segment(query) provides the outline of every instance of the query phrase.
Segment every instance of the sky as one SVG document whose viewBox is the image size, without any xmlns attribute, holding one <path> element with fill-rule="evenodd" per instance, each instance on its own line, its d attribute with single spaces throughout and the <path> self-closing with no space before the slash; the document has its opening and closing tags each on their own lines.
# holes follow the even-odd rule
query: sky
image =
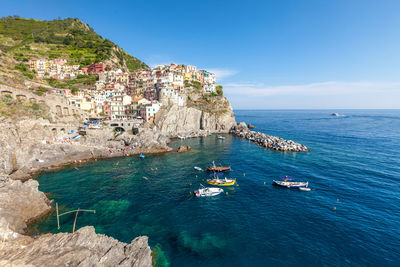
<svg viewBox="0 0 400 267">
<path fill-rule="evenodd" d="M 76 1 L 72 0 L 42 1 L 22 1 L 14 0 L 1 2 L 0 16 L 18 15 L 22 17 L 49 20 L 57 18 L 76 17 L 87 23 L 98 33 L 116 43 L 129 53 L 151 66 L 173 63 L 194 65 L 215 72 L 217 76 L 217 83 L 223 85 L 224 93 L 230 101 L 234 109 L 344 109 L 348 108 L 363 109 L 373 108 L 400 109 L 400 0 L 303 0 L 245 1 L 227 0 L 177 1 L 173 0 L 151 1 L 144 0 L 118 1 Z"/>
</svg>

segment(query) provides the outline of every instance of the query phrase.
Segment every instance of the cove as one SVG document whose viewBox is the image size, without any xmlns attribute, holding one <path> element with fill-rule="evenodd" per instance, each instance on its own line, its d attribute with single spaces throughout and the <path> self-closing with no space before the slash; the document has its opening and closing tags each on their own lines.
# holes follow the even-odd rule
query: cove
<svg viewBox="0 0 400 267">
<path fill-rule="evenodd" d="M 174 141 L 169 145 L 176 149 L 179 145 L 190 145 L 193 151 L 146 156 L 145 160 L 138 157 L 113 158 L 81 165 L 69 166 L 61 170 L 41 174 L 38 178 L 41 191 L 50 193 L 49 197 L 60 205 L 60 212 L 78 208 L 95 209 L 97 214 L 80 214 L 77 221 L 77 228 L 87 225 L 93 225 L 98 233 L 106 234 L 124 242 L 129 242 L 136 236 L 147 235 L 151 246 L 157 257 L 159 265 L 184 266 L 205 266 L 322 265 L 396 265 L 400 232 L 397 226 L 400 216 L 396 211 L 399 197 L 390 182 L 399 178 L 399 158 L 394 156 L 400 147 L 399 134 L 387 129 L 400 126 L 400 112 L 347 111 L 350 116 L 336 119 L 330 118 L 328 111 L 238 111 L 237 120 L 251 121 L 259 131 L 295 140 L 308 146 L 311 152 L 299 153 L 286 153 L 267 150 L 245 140 L 227 134 L 224 142 L 213 136 Z M 208 177 L 207 173 L 196 171 L 193 166 L 206 167 L 212 160 L 231 165 L 234 170 L 228 175 L 237 179 L 239 186 L 224 188 L 227 193 L 211 198 L 195 198 L 191 192 Z M 272 180 L 282 175 L 289 175 L 302 179 L 307 179 L 314 190 L 307 192 L 277 188 L 271 185 Z M 53 213 L 31 227 L 35 233 L 58 232 L 55 214 Z M 61 231 L 72 231 L 74 214 L 61 217 Z"/>
</svg>

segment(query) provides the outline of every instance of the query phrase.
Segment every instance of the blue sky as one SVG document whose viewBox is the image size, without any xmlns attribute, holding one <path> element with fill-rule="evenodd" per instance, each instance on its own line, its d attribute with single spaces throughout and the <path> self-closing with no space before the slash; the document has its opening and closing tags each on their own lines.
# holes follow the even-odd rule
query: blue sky
<svg viewBox="0 0 400 267">
<path fill-rule="evenodd" d="M 76 17 L 87 23 L 105 38 L 109 38 L 130 53 L 150 65 L 174 63 L 190 64 L 215 71 L 220 84 L 224 85 L 224 91 L 234 108 L 284 109 L 291 108 L 400 108 L 400 1 L 378 0 L 341 0 L 223 1 L 143 1 L 15 1 L 3 1 L 0 11 L 0 16 L 16 15 L 47 20 L 57 18 Z"/>
</svg>

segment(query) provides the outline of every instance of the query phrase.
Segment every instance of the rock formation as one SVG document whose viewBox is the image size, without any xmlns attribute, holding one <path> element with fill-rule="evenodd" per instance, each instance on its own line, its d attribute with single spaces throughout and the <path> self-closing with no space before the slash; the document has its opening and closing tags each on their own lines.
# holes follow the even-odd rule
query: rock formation
<svg viewBox="0 0 400 267">
<path fill-rule="evenodd" d="M 180 152 L 178 153 L 183 152 L 190 151 L 191 149 L 191 147 L 189 146 L 180 146 L 177 150 L 177 152 Z"/>
<path fill-rule="evenodd" d="M 2 241 L 10 241 L 23 238 L 22 234 L 24 234 L 28 223 L 50 211 L 51 207 L 49 202 L 44 193 L 38 190 L 38 182 L 34 180 L 30 180 L 24 183 L 10 179 L 3 175 L 0 184 L 0 237 Z"/>
<path fill-rule="evenodd" d="M 180 107 L 176 105 L 171 105 L 173 106 L 163 108 L 157 113 L 154 121 L 155 127 L 158 130 L 163 134 L 172 137 L 176 137 L 179 135 L 203 135 L 206 133 L 228 133 L 232 126 L 236 125 L 235 118 L 231 107 L 230 106 L 223 112 L 207 112 L 194 107 Z"/>
<path fill-rule="evenodd" d="M 123 243 L 110 237 L 100 234 L 96 234 L 94 228 L 90 226 L 86 226 L 73 233 L 46 234 L 35 239 L 27 237 L 25 240 L 20 240 L 9 242 L 3 242 L 0 251 L 0 265 L 3 266 L 106 266 L 127 266 L 148 267 L 152 266 L 152 259 L 150 247 L 148 245 L 148 238 L 144 236 L 138 237 L 132 240 L 130 244 Z"/>
</svg>

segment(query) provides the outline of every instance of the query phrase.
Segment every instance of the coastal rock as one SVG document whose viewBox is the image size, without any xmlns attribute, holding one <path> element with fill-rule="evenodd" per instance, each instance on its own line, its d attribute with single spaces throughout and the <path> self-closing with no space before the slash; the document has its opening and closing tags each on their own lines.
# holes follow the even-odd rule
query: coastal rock
<svg viewBox="0 0 400 267">
<path fill-rule="evenodd" d="M 152 261 L 151 250 L 148 244 L 148 238 L 144 236 L 137 237 L 128 244 L 120 242 L 110 237 L 100 234 L 96 234 L 94 228 L 90 226 L 86 226 L 73 233 L 47 234 L 31 240 L 7 242 L 3 242 L 0 252 L 0 266 L 7 266 L 87 266 L 152 266 Z"/>
<path fill-rule="evenodd" d="M 177 151 L 178 152 L 184 152 L 192 150 L 191 149 L 191 147 L 189 146 L 180 146 Z"/>
<path fill-rule="evenodd" d="M 247 127 L 250 129 L 256 128 L 255 127 L 255 126 L 249 123 Z"/>
<path fill-rule="evenodd" d="M 228 133 L 232 126 L 236 125 L 235 116 L 234 118 L 233 112 L 230 106 L 222 112 L 215 113 L 203 111 L 193 107 L 181 107 L 173 104 L 172 106 L 163 108 L 155 115 L 154 126 L 163 134 L 169 137 L 176 137 L 179 135 L 185 136 L 189 135 L 193 135 L 197 136 L 215 132 Z"/>
<path fill-rule="evenodd" d="M 34 180 L 30 180 L 24 183 L 23 182 L 10 179 L 4 179 L 0 183 L 0 235 L 3 241 L 6 240 L 12 240 L 22 236 L 27 226 L 27 223 L 41 216 L 50 211 L 51 207 L 49 202 L 44 193 L 38 190 L 38 182 Z"/>
</svg>

